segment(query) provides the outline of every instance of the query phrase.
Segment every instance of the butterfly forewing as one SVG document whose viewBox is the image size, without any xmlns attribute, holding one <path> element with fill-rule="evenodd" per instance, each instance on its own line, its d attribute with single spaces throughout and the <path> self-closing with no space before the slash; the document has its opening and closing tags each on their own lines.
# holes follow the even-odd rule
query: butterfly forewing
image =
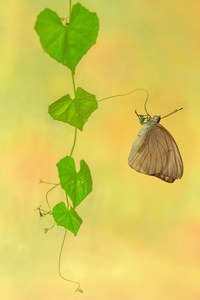
<svg viewBox="0 0 200 300">
<path fill-rule="evenodd" d="M 130 167 L 141 173 L 157 177 L 167 182 L 172 182 L 176 179 L 181 178 L 183 174 L 183 164 L 181 156 L 177 145 L 175 141 L 169 132 L 161 125 L 156 122 L 148 121 L 141 130 L 132 146 L 129 157 L 128 162 Z"/>
</svg>

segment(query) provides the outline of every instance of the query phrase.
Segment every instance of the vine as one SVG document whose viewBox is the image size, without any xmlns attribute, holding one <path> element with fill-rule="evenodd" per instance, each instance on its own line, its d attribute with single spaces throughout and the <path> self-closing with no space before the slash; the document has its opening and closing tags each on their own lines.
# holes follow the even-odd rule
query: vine
<svg viewBox="0 0 200 300">
<path fill-rule="evenodd" d="M 46 203 L 49 210 L 44 210 L 39 205 L 38 209 L 40 217 L 44 217 L 50 214 L 53 218 L 53 223 L 51 227 L 44 229 L 46 233 L 56 225 L 61 226 L 65 229 L 58 260 L 58 272 L 61 278 L 77 285 L 76 291 L 83 292 L 80 286 L 79 282 L 68 279 L 63 276 L 61 270 L 61 261 L 63 248 L 66 237 L 67 229 L 76 236 L 83 221 L 76 211 L 77 206 L 85 199 L 92 190 L 92 178 L 90 170 L 87 164 L 84 160 L 80 160 L 80 170 L 76 171 L 75 161 L 73 155 L 76 144 L 78 130 L 82 131 L 85 124 L 93 112 L 98 109 L 98 103 L 111 98 L 125 96 L 136 91 L 142 90 L 145 91 L 148 99 L 148 94 L 146 90 L 142 89 L 136 89 L 128 93 L 107 97 L 97 101 L 96 97 L 81 87 L 76 88 L 75 75 L 76 67 L 81 59 L 96 42 L 99 29 L 99 21 L 96 13 L 91 12 L 79 3 L 72 5 L 72 1 L 69 0 L 69 14 L 68 18 L 60 18 L 55 12 L 48 8 L 39 13 L 34 27 L 40 39 L 40 42 L 45 52 L 58 62 L 67 67 L 71 73 L 72 83 L 74 96 L 71 98 L 70 94 L 66 94 L 49 106 L 48 111 L 49 115 L 55 120 L 66 123 L 74 128 L 74 137 L 70 153 L 60 160 L 57 164 L 57 166 L 60 183 L 53 183 L 40 180 L 40 183 L 44 183 L 53 186 L 46 192 Z M 59 185 L 64 191 L 66 200 L 58 203 L 52 208 L 48 199 L 49 193 L 58 187 Z"/>
</svg>

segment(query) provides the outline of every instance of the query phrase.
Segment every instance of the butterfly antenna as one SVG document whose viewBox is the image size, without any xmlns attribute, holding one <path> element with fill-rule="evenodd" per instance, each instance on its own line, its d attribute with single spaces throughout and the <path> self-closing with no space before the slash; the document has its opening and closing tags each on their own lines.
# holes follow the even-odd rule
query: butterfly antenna
<svg viewBox="0 0 200 300">
<path fill-rule="evenodd" d="M 170 113 L 160 118 L 162 119 L 171 115 L 183 109 L 184 108 L 180 108 L 178 109 L 177 109 Z"/>
</svg>

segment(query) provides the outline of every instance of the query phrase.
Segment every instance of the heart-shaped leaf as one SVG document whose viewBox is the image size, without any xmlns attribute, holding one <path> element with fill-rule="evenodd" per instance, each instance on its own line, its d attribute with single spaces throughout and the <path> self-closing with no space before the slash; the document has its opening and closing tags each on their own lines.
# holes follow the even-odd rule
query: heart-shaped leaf
<svg viewBox="0 0 200 300">
<path fill-rule="evenodd" d="M 58 226 L 61 226 L 69 230 L 75 235 L 77 235 L 77 233 L 81 225 L 82 221 L 82 220 L 78 215 L 75 210 L 71 208 L 69 209 L 68 210 L 64 202 L 61 202 L 59 203 L 53 207 L 52 213 L 55 221 Z"/>
<path fill-rule="evenodd" d="M 75 207 L 80 204 L 80 203 L 92 190 L 92 181 L 91 174 L 89 168 L 83 159 L 80 162 L 80 171 L 76 173 L 75 163 L 73 158 L 69 156 L 66 156 L 57 163 L 57 166 L 59 174 L 60 182 L 61 186 L 67 194 L 68 194 L 72 201 L 74 206 Z"/>
<path fill-rule="evenodd" d="M 75 69 L 78 63 L 81 59 L 87 52 L 96 42 L 97 37 L 99 28 L 99 22 L 96 13 L 93 13 L 88 10 L 79 3 L 76 3 L 72 8 L 70 24 L 64 24 L 59 17 L 55 12 L 47 8 L 42 11 L 38 16 L 36 21 L 35 28 L 36 31 L 39 36 L 43 49 L 54 59 L 70 68 L 74 75 Z"/>
<path fill-rule="evenodd" d="M 85 123 L 88 119 L 92 112 L 98 108 L 98 103 L 94 95 L 91 94 L 87 92 L 83 89 L 79 87 L 76 91 L 75 99 L 71 99 L 69 94 L 66 95 L 57 101 L 51 104 L 48 111 L 51 116 L 56 120 L 58 120 L 69 124 L 83 131 L 83 127 Z"/>
</svg>

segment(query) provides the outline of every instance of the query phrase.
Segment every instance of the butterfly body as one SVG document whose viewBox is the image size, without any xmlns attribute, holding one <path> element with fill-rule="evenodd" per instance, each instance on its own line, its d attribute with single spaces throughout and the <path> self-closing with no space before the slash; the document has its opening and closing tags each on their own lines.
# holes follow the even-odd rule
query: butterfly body
<svg viewBox="0 0 200 300">
<path fill-rule="evenodd" d="M 157 116 L 152 117 L 148 114 L 145 118 L 143 115 L 138 115 L 136 111 L 136 113 L 139 119 L 144 126 L 140 131 L 135 141 L 132 146 L 129 156 L 128 161 L 130 167 L 139 172 L 148 175 L 157 177 L 166 182 L 172 183 L 177 179 L 181 178 L 183 174 L 183 162 L 177 145 L 174 139 L 170 133 L 163 126 L 159 124 L 161 117 Z M 144 120 L 148 120 L 145 123 Z"/>
</svg>

